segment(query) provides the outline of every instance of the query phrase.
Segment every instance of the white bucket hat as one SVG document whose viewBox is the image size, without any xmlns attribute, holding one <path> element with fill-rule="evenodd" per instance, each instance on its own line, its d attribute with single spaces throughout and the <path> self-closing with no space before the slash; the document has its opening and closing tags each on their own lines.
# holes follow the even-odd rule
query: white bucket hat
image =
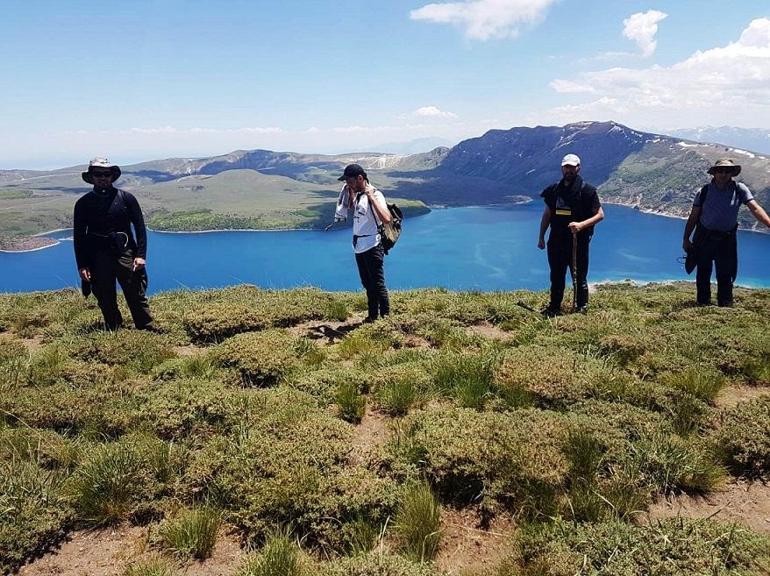
<svg viewBox="0 0 770 576">
<path fill-rule="evenodd" d="M 121 173 L 119 166 L 110 162 L 107 158 L 98 157 L 90 160 L 88 171 L 84 172 L 81 174 L 84 181 L 90 184 L 94 184 L 92 174 L 91 176 L 92 169 L 96 168 L 109 169 L 112 173 L 112 182 L 114 182 L 120 177 Z"/>
</svg>

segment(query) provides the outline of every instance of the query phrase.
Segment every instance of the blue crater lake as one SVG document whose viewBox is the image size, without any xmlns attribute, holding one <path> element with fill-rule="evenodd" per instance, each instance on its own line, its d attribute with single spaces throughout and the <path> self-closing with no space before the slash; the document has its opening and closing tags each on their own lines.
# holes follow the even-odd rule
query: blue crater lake
<svg viewBox="0 0 770 576">
<path fill-rule="evenodd" d="M 477 290 L 546 289 L 549 285 L 546 255 L 536 247 L 541 205 L 535 202 L 527 205 L 436 209 L 427 215 L 406 220 L 401 241 L 386 258 L 386 278 L 390 289 L 440 286 L 456 290 Z M 351 234 L 349 227 L 328 232 L 314 231 L 187 233 L 180 234 L 148 232 L 150 293 L 182 288 L 210 288 L 245 283 L 273 289 L 313 285 L 328 290 L 359 290 L 360 284 L 350 244 Z M 598 225 L 592 242 L 589 282 L 631 280 L 641 282 L 695 279 L 686 275 L 677 258 L 681 256 L 682 220 L 655 216 L 624 207 L 605 205 L 606 219 Z M 0 292 L 18 292 L 79 287 L 70 230 L 50 235 L 61 240 L 57 246 L 27 253 L 0 253 Z M 770 235 L 739 232 L 739 285 L 770 288 Z"/>
</svg>

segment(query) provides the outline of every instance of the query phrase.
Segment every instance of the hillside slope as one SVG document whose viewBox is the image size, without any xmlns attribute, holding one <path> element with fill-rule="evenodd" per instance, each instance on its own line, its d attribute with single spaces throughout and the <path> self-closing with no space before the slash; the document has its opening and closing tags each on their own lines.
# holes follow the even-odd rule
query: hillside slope
<svg viewBox="0 0 770 576">
<path fill-rule="evenodd" d="M 770 475 L 770 382 L 770 291 L 738 289 L 735 308 L 695 307 L 692 285 L 646 286 L 599 286 L 591 312 L 547 319 L 535 312 L 547 295 L 529 292 L 457 293 L 433 289 L 392 293 L 392 316 L 364 325 L 365 299 L 361 293 L 330 293 L 310 288 L 273 292 L 248 285 L 209 291 L 169 291 L 150 300 L 163 334 L 131 330 L 103 333 L 95 304 L 74 291 L 0 296 L 0 572 L 7 573 L 70 536 L 82 545 L 70 565 L 84 567 L 98 545 L 110 546 L 111 574 L 127 575 L 154 562 L 154 573 L 176 574 L 192 564 L 197 573 L 245 574 L 298 562 L 308 576 L 337 575 L 448 576 L 462 570 L 480 576 L 550 573 L 675 574 L 766 574 L 770 561 L 767 523 L 747 516 L 752 508 L 650 521 L 644 512 L 656 501 L 675 494 L 717 495 L 722 486 L 738 489 Z M 205 561 L 215 543 L 254 546 L 215 568 Z M 25 576 L 51 574 L 49 556 L 22 569 Z M 110 526 L 110 539 L 88 529 Z"/>
</svg>

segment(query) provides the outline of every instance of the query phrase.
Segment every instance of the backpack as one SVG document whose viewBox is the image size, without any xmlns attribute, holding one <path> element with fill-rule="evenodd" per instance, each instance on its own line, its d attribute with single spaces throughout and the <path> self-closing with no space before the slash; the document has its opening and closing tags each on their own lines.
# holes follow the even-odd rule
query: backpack
<svg viewBox="0 0 770 576">
<path fill-rule="evenodd" d="M 381 243 L 384 249 L 384 253 L 388 254 L 389 250 L 396 244 L 400 236 L 402 229 L 402 223 L 403 217 L 402 212 L 396 204 L 392 203 L 387 205 L 389 211 L 391 216 L 391 222 L 387 223 L 379 223 L 378 230 L 381 237 Z"/>
</svg>

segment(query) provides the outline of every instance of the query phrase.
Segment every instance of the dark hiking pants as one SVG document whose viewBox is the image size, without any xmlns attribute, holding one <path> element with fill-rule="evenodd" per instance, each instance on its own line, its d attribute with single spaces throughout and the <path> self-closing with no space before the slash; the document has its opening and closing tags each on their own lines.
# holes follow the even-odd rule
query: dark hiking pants
<svg viewBox="0 0 770 576">
<path fill-rule="evenodd" d="M 710 304 L 711 298 L 711 283 L 712 268 L 715 263 L 717 286 L 717 302 L 719 306 L 730 306 L 733 302 L 733 285 L 737 272 L 737 243 L 735 233 L 722 233 L 706 232 L 702 238 L 695 237 L 697 249 L 697 271 L 696 275 L 697 301 L 700 305 Z"/>
<path fill-rule="evenodd" d="M 355 255 L 361 282 L 367 293 L 368 311 L 368 318 L 373 320 L 379 316 L 386 316 L 389 312 L 389 297 L 385 283 L 383 266 L 384 262 L 384 250 L 380 244 L 371 249 Z"/>
<path fill-rule="evenodd" d="M 133 262 L 133 254 L 129 251 L 119 257 L 108 251 L 98 251 L 93 254 L 90 268 L 92 289 L 103 315 L 107 330 L 114 330 L 122 326 L 123 320 L 117 304 L 116 281 L 120 284 L 135 325 L 139 329 L 147 328 L 152 324 L 153 319 L 150 313 L 148 301 L 145 294 L 148 280 L 145 268 L 132 272 Z"/>
<path fill-rule="evenodd" d="M 550 237 L 547 246 L 548 261 L 550 269 L 550 308 L 555 311 L 560 309 L 565 289 L 565 277 L 567 269 L 571 270 L 573 237 L 570 235 L 565 237 L 556 238 Z M 576 304 L 578 308 L 588 305 L 588 290 L 587 275 L 589 263 L 589 248 L 590 238 L 578 236 L 577 257 L 577 293 Z"/>
</svg>

